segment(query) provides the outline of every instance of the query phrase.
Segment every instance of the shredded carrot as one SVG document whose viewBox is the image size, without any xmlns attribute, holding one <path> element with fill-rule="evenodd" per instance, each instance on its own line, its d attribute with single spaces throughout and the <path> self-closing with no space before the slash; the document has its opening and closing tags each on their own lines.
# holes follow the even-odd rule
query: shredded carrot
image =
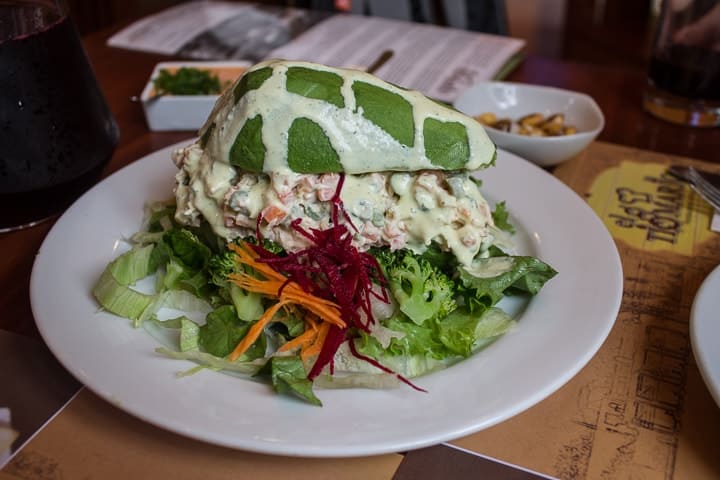
<svg viewBox="0 0 720 480">
<path fill-rule="evenodd" d="M 229 357 L 230 361 L 235 361 L 258 339 L 262 332 L 264 327 L 271 321 L 279 309 L 289 302 L 285 301 L 280 301 L 266 310 L 257 322 L 252 325 L 248 332 L 231 353 Z"/>
<path fill-rule="evenodd" d="M 307 346 L 306 348 L 302 350 L 300 355 L 303 362 L 307 362 L 309 358 L 319 355 L 328 333 L 330 329 L 330 323 L 322 323 L 319 328 L 315 339 L 312 344 Z"/>
<path fill-rule="evenodd" d="M 304 333 L 298 336 L 279 347 L 277 350 L 278 353 L 285 352 L 293 349 L 299 347 L 303 350 L 315 340 L 318 334 L 317 330 L 310 329 L 306 329 Z"/>
<path fill-rule="evenodd" d="M 251 266 L 257 271 L 261 273 L 266 277 L 284 281 L 285 277 L 281 274 L 273 269 L 268 264 L 259 262 L 256 261 L 257 256 L 243 241 L 242 245 L 233 244 L 229 244 L 229 248 L 237 253 L 241 263 Z"/>
<path fill-rule="evenodd" d="M 257 260 L 258 256 L 245 242 L 238 245 L 230 243 L 229 247 L 237 253 L 239 262 L 251 268 L 266 279 L 260 279 L 244 273 L 232 274 L 228 277 L 231 282 L 248 291 L 278 298 L 278 302 L 268 309 L 250 329 L 243 339 L 237 345 L 229 357 L 232 362 L 240 357 L 260 336 L 264 328 L 281 308 L 285 306 L 291 307 L 295 305 L 300 306 L 310 314 L 305 316 L 306 330 L 303 334 L 282 346 L 278 351 L 286 351 L 301 345 L 301 357 L 305 359 L 320 352 L 321 348 L 331 324 L 345 329 L 346 324 L 341 317 L 339 306 L 333 302 L 313 295 L 305 291 L 296 283 L 289 280 L 266 263 Z M 317 324 L 317 318 L 322 322 L 318 328 Z"/>
</svg>

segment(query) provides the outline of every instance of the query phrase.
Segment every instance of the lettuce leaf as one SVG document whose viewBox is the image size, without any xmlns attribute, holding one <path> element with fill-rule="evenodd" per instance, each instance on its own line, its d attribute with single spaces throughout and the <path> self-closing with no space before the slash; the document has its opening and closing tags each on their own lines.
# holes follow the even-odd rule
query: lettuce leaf
<svg viewBox="0 0 720 480">
<path fill-rule="evenodd" d="M 261 359 L 250 361 L 231 361 L 223 358 L 219 358 L 206 352 L 196 350 L 192 350 L 181 352 L 168 349 L 164 347 L 158 347 L 155 351 L 160 354 L 169 358 L 192 361 L 206 367 L 249 375 L 253 375 L 257 373 L 259 369 L 263 367 L 265 363 L 265 359 Z"/>
<path fill-rule="evenodd" d="M 281 356 L 271 358 L 271 376 L 272 384 L 276 392 L 283 394 L 291 393 L 314 405 L 322 406 L 322 402 L 315 395 L 312 388 L 314 383 L 307 378 L 307 373 L 301 359 L 297 356 Z"/>
<path fill-rule="evenodd" d="M 515 233 L 515 228 L 509 221 L 509 212 L 504 201 L 499 202 L 495 205 L 495 209 L 492 213 L 493 222 L 498 229 L 505 231 L 512 234 Z"/>
<path fill-rule="evenodd" d="M 515 325 L 515 321 L 499 308 L 491 308 L 480 316 L 472 314 L 465 309 L 456 311 L 452 313 L 438 325 L 438 336 L 443 345 L 452 353 L 467 358 L 481 347 L 487 346 L 488 340 L 492 340 L 506 333 Z"/>
<path fill-rule="evenodd" d="M 375 337 L 362 332 L 356 343 L 358 351 L 375 359 L 386 365 L 387 357 L 406 358 L 423 358 L 441 361 L 462 357 L 468 357 L 493 340 L 513 328 L 515 321 L 499 308 L 490 308 L 481 315 L 462 309 L 456 310 L 444 318 L 418 325 L 402 315 L 397 315 L 382 323 L 385 328 L 403 333 L 401 337 L 393 337 L 386 349 L 379 342 Z"/>
<path fill-rule="evenodd" d="M 462 267 L 458 268 L 459 279 L 461 283 L 458 290 L 470 312 L 482 311 L 496 304 L 507 294 L 527 293 L 533 295 L 537 294 L 544 284 L 558 273 L 552 267 L 536 258 L 528 256 L 500 256 L 487 258 L 476 259 L 470 269 Z"/>
<path fill-rule="evenodd" d="M 198 329 L 198 344 L 202 350 L 221 358 L 230 354 L 238 343 L 244 338 L 252 324 L 239 318 L 234 305 L 224 305 L 209 313 L 206 317 L 206 323 Z M 265 336 L 261 335 L 257 341 L 247 350 L 241 358 L 244 361 L 253 360 L 264 356 L 266 347 Z"/>
</svg>

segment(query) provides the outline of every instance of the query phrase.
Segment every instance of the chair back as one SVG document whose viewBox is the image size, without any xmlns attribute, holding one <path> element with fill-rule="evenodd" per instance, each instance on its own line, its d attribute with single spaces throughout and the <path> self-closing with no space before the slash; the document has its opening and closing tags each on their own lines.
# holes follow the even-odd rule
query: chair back
<svg viewBox="0 0 720 480">
<path fill-rule="evenodd" d="M 350 0 L 350 13 L 362 15 L 369 15 L 401 20 L 435 24 L 461 29 L 504 35 L 508 35 L 508 28 L 505 4 L 504 0 Z M 333 2 L 329 0 L 311 0 L 313 8 L 333 10 Z"/>
</svg>

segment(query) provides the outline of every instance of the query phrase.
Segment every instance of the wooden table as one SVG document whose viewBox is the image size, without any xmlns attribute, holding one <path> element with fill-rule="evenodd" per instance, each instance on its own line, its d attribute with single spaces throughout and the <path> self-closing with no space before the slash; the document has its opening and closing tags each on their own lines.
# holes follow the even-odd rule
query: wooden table
<svg viewBox="0 0 720 480">
<path fill-rule="evenodd" d="M 634 149 L 619 149 L 601 144 L 594 146 L 594 154 L 605 159 L 608 167 L 617 162 L 615 156 L 631 156 L 638 161 L 669 161 L 667 157 L 654 156 L 635 149 L 647 150 L 719 163 L 720 129 L 697 129 L 672 125 L 652 117 L 641 110 L 641 100 L 645 79 L 642 69 L 632 70 L 566 62 L 530 56 L 510 76 L 508 80 L 560 87 L 583 92 L 593 96 L 605 114 L 606 126 L 598 140 L 626 146 Z M 148 131 L 140 105 L 129 100 L 133 95 L 139 95 L 154 65 L 167 57 L 109 48 L 104 43 L 115 30 L 93 34 L 83 40 L 111 109 L 120 127 L 120 142 L 114 155 L 104 172 L 106 176 L 151 152 L 192 136 L 194 132 L 157 133 Z M 29 337 L 39 338 L 31 312 L 28 287 L 34 256 L 54 221 L 49 221 L 33 228 L 0 235 L 0 302 L 0 329 Z M 560 179 L 578 179 L 584 175 L 582 167 L 559 173 Z M 710 260 L 716 258 L 705 251 L 707 261 L 696 268 L 697 276 L 707 273 Z M 96 398 L 84 398 L 80 405 L 90 408 L 103 402 Z M 589 185 L 579 180 L 574 187 L 581 195 Z M 115 423 L 138 422 L 123 415 Z M 181 446 L 171 444 L 167 449 L 176 453 Z M 154 435 L 161 435 L 152 427 L 142 426 Z M 582 453 L 582 445 L 576 445 L 578 455 Z M 517 455 L 509 454 L 508 459 L 516 460 Z M 70 422 L 73 417 L 65 417 L 62 422 Z M 82 434 L 84 426 L 78 425 L 78 432 Z M 720 440 L 715 434 L 714 445 Z M 492 447 L 481 442 L 491 452 Z M 394 468 L 395 463 L 392 459 L 389 463 Z M 697 288 L 696 278 L 692 287 Z M 684 298 L 686 308 L 688 299 Z"/>
</svg>

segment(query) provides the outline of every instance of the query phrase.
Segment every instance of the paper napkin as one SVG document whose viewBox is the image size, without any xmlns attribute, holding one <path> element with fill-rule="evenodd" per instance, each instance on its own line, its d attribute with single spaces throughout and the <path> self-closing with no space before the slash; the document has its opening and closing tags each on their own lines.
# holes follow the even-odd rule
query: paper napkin
<svg viewBox="0 0 720 480">
<path fill-rule="evenodd" d="M 10 448 L 19 433 L 12 429 L 10 421 L 11 420 L 10 409 L 6 408 L 0 408 L 0 468 L 9 460 L 11 452 Z"/>
</svg>

